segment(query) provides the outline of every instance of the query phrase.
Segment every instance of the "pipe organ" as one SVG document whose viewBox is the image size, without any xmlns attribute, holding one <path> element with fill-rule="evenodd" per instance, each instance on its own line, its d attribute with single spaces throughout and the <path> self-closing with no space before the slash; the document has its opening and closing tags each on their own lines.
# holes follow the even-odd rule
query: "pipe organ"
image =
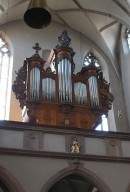
<svg viewBox="0 0 130 192">
<path fill-rule="evenodd" d="M 33 48 L 35 50 L 35 54 L 29 58 L 25 59 L 23 66 L 16 72 L 17 76 L 13 84 L 12 89 L 20 103 L 21 110 L 24 110 L 23 117 L 24 121 L 29 123 L 36 124 L 36 123 L 48 125 L 59 126 L 66 126 L 78 128 L 93 129 L 101 122 L 101 117 L 104 113 L 106 116 L 108 112 L 111 108 L 113 100 L 113 95 L 110 93 L 109 88 L 110 84 L 103 78 L 103 74 L 101 70 L 95 66 L 92 57 L 90 65 L 82 68 L 80 72 L 75 75 L 74 72 L 75 64 L 73 58 L 75 54 L 73 50 L 70 46 L 71 39 L 68 36 L 67 32 L 63 30 L 63 33 L 58 38 L 59 43 L 53 50 L 54 54 L 51 53 L 52 57 L 51 62 L 45 70 L 45 66 L 46 61 L 41 58 L 39 54 L 40 48 L 37 42 Z"/>
</svg>

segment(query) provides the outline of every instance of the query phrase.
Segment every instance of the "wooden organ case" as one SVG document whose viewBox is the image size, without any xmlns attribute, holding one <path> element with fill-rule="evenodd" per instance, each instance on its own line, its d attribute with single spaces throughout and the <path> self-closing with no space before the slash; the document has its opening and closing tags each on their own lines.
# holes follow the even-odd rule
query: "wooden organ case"
<svg viewBox="0 0 130 192">
<path fill-rule="evenodd" d="M 103 77 L 103 73 L 99 68 L 95 67 L 94 60 L 95 58 L 93 54 L 91 57 L 91 62 L 89 66 L 83 67 L 79 73 L 75 75 L 74 72 L 75 64 L 73 58 L 75 54 L 73 50 L 70 46 L 71 39 L 68 36 L 67 32 L 63 31 L 61 35 L 58 39 L 59 44 L 55 47 L 53 56 L 51 58 L 52 62 L 45 70 L 44 68 L 46 61 L 43 60 L 39 55 L 40 48 L 37 42 L 34 48 L 36 53 L 31 57 L 26 59 L 22 67 L 16 72 L 17 76 L 13 84 L 12 89 L 20 103 L 21 108 L 24 112 L 23 118 L 25 122 L 28 122 L 34 124 L 40 124 L 58 126 L 65 126 L 70 127 L 90 129 L 94 129 L 97 125 L 101 123 L 101 117 L 103 114 L 107 115 L 109 109 L 111 109 L 113 98 L 112 94 L 109 91 L 109 85 Z M 51 70 L 53 66 L 55 70 Z"/>
</svg>

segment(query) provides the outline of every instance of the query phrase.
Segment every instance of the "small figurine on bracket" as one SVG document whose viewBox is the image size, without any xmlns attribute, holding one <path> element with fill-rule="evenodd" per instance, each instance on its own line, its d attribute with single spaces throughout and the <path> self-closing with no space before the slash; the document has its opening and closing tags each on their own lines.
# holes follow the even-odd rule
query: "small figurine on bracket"
<svg viewBox="0 0 130 192">
<path fill-rule="evenodd" d="M 80 149 L 81 147 L 79 143 L 76 138 L 72 141 L 71 152 L 72 153 L 80 153 Z"/>
</svg>

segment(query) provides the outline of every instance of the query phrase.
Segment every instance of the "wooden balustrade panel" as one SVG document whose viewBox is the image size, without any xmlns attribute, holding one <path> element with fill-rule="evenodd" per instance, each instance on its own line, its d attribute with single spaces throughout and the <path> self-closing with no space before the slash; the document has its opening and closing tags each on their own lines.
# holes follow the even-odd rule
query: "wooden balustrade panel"
<svg viewBox="0 0 130 192">
<path fill-rule="evenodd" d="M 37 122 L 33 121 L 30 121 L 30 123 L 35 123 L 47 125 L 58 126 L 73 127 L 77 128 L 92 129 L 97 123 L 97 126 L 100 119 L 100 115 L 96 114 L 97 113 L 92 113 L 91 109 L 84 106 L 77 106 L 72 108 L 70 113 L 66 113 L 61 109 L 57 103 L 45 102 L 33 107 L 32 108 L 32 115 L 33 113 L 37 120 Z M 26 118 L 26 121 L 29 121 L 29 118 Z M 34 112 L 33 110 L 34 107 Z M 25 115 L 27 115 L 26 113 Z"/>
</svg>

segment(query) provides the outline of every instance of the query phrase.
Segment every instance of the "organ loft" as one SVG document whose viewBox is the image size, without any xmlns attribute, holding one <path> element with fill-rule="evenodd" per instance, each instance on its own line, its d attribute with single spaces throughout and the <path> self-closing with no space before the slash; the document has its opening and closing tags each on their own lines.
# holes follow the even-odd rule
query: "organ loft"
<svg viewBox="0 0 130 192">
<path fill-rule="evenodd" d="M 33 48 L 35 50 L 35 54 L 29 58 L 25 60 L 22 67 L 16 73 L 16 79 L 13 84 L 12 89 L 15 94 L 17 99 L 19 100 L 20 106 L 23 111 L 23 121 L 33 124 L 40 124 L 56 126 L 73 127 L 78 128 L 91 129 L 95 129 L 101 122 L 101 117 L 104 113 L 106 116 L 108 112 L 111 108 L 113 100 L 113 95 L 110 93 L 109 88 L 110 84 L 103 78 L 102 70 L 95 66 L 95 56 L 91 54 L 89 66 L 84 66 L 81 71 L 74 75 L 75 65 L 73 58 L 75 54 L 73 50 L 70 46 L 71 40 L 68 36 L 67 32 L 63 30 L 62 35 L 58 37 L 58 45 L 54 48 L 49 57 L 48 67 L 45 69 L 46 62 L 40 57 L 39 52 L 41 49 L 37 42 Z"/>
</svg>

